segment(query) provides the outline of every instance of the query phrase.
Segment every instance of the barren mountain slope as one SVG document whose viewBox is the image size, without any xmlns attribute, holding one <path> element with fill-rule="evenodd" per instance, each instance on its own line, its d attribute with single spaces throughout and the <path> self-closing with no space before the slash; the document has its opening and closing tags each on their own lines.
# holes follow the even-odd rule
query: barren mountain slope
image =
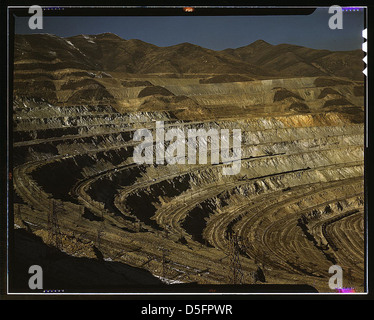
<svg viewBox="0 0 374 320">
<path fill-rule="evenodd" d="M 284 76 L 317 76 L 324 75 L 346 77 L 355 80 L 363 80 L 362 72 L 364 68 L 364 64 L 362 58 L 365 56 L 361 50 L 334 52 L 327 50 L 320 50 L 312 49 L 300 46 L 286 44 L 272 45 L 262 40 L 259 40 L 249 45 L 235 49 L 227 49 L 220 52 L 240 59 L 243 61 L 260 66 L 265 69 L 275 71 Z"/>
<path fill-rule="evenodd" d="M 323 75 L 345 77 L 355 80 L 362 80 L 363 54 L 361 50 L 342 52 L 333 52 L 326 50 L 317 50 L 293 45 L 283 44 L 274 46 L 260 40 L 241 48 L 216 51 L 188 43 L 184 43 L 168 47 L 160 47 L 137 40 L 125 40 L 113 34 L 103 34 L 90 36 L 82 35 L 66 38 L 62 38 L 47 34 L 38 35 L 15 35 L 15 57 L 16 69 L 36 69 L 40 67 L 49 70 L 55 70 L 65 68 L 76 68 L 89 70 L 116 71 L 131 73 L 175 73 L 179 74 L 188 73 L 240 73 L 260 77 L 319 76 Z"/>
</svg>

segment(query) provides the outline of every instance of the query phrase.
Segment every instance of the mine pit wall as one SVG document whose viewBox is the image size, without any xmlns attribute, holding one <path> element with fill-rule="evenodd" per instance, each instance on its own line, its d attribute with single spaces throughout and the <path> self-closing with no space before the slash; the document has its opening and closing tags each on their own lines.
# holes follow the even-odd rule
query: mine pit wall
<svg viewBox="0 0 374 320">
<path fill-rule="evenodd" d="M 65 118 L 57 117 L 58 111 L 45 111 L 47 105 L 39 110 L 47 120 L 37 119 L 37 112 L 30 118 L 21 105 L 16 114 L 22 119 L 17 119 L 17 142 L 15 163 L 20 166 L 15 172 L 15 188 L 19 198 L 44 212 L 49 211 L 51 198 L 62 199 L 71 212 L 78 212 L 77 218 L 84 215 L 97 224 L 100 220 L 100 212 L 105 211 L 104 219 L 108 219 L 109 213 L 141 221 L 148 231 L 161 232 L 174 219 L 164 207 L 172 200 L 178 206 L 187 201 L 186 211 L 180 213 L 180 219 L 170 232 L 194 242 L 222 250 L 225 236 L 220 243 L 210 236 L 216 228 L 214 222 L 225 212 L 235 212 L 235 208 L 244 204 L 250 205 L 258 196 L 280 192 L 284 190 L 346 181 L 363 178 L 363 124 L 351 124 L 347 117 L 337 113 L 297 115 L 286 117 L 273 117 L 233 121 L 215 121 L 183 123 L 174 123 L 166 112 L 149 113 L 115 114 L 119 117 L 113 118 L 113 112 L 103 116 L 101 108 L 94 108 L 92 116 L 86 107 L 69 107 Z M 131 164 L 132 147 L 126 145 L 132 138 L 135 122 L 139 127 L 146 126 L 154 130 L 154 119 L 162 120 L 169 126 L 192 128 L 243 129 L 242 169 L 239 175 L 225 177 L 222 173 L 222 165 L 188 166 L 150 166 L 139 171 L 135 168 L 122 170 L 123 164 Z M 230 214 L 223 230 L 238 230 L 244 213 Z M 358 196 L 347 202 L 339 201 L 344 209 L 352 209 L 361 206 Z M 88 197 L 71 193 L 72 189 L 87 181 L 87 185 L 82 189 Z M 75 132 L 75 128 L 90 126 L 88 137 L 81 137 L 82 131 Z M 95 210 L 90 214 L 82 210 L 85 203 L 82 199 L 89 202 Z M 311 232 L 317 240 L 321 232 L 310 223 Z M 302 207 L 296 206 L 283 214 L 298 214 Z M 350 190 L 348 185 L 340 190 L 343 196 Z M 128 223 L 122 230 L 135 231 Z M 26 193 L 27 188 L 34 192 L 34 198 Z M 92 124 L 98 124 L 103 120 L 108 122 L 92 128 Z M 337 203 L 331 200 L 330 207 L 334 209 Z M 108 128 L 113 129 L 113 133 L 104 134 Z M 34 161 L 38 163 L 35 167 L 27 164 Z M 358 184 L 354 192 L 361 192 Z M 27 142 L 33 142 L 32 146 L 27 146 Z M 83 116 L 79 111 L 88 112 Z M 310 203 L 316 202 L 311 196 Z M 322 207 L 312 209 L 322 211 Z M 23 169 L 28 173 L 21 175 Z M 307 204 L 302 210 L 308 210 Z M 340 211 L 332 210 L 333 214 Z"/>
<path fill-rule="evenodd" d="M 290 220 L 291 226 L 294 213 L 297 220 L 301 216 L 307 215 L 311 212 L 321 212 L 321 220 L 346 210 L 352 207 L 362 207 L 362 183 L 359 178 L 347 178 L 345 185 L 339 180 L 334 180 L 316 183 L 312 180 L 309 184 L 300 184 L 296 190 L 291 187 L 286 188 L 277 193 L 277 188 L 269 188 L 268 182 L 265 189 L 261 184 L 255 185 L 257 191 L 249 193 L 249 198 L 253 200 L 252 204 L 248 203 L 247 208 L 243 206 L 244 196 L 225 198 L 230 204 L 222 209 L 222 211 L 211 217 L 208 222 L 208 226 L 204 232 L 206 238 L 210 240 L 210 235 L 219 218 L 226 219 L 225 225 L 229 226 L 235 221 L 231 228 L 240 235 L 243 231 L 252 233 L 250 242 L 253 249 L 257 246 L 261 247 L 265 244 L 260 241 L 254 246 L 253 241 L 262 237 L 255 237 L 256 234 L 260 235 L 266 230 L 267 226 L 280 222 L 285 218 Z M 288 198 L 287 191 L 292 189 L 293 198 Z M 304 192 L 299 193 L 304 189 L 314 191 L 308 194 Z M 256 215 L 260 215 L 263 219 L 253 219 Z M 251 218 L 253 223 L 246 224 Z M 289 242 L 284 241 L 284 245 L 287 246 Z M 326 212 L 327 207 L 331 209 Z M 351 196 L 356 193 L 358 196 Z M 338 211 L 333 209 L 338 207 Z M 238 211 L 236 208 L 242 208 Z M 232 201 L 236 199 L 236 203 Z M 247 233 L 245 238 L 249 236 Z"/>
<path fill-rule="evenodd" d="M 346 127 L 320 127 L 309 115 L 304 117 L 307 126 L 317 126 L 313 128 L 305 128 L 306 133 L 303 132 L 302 128 L 292 128 L 284 129 L 285 125 L 281 122 L 287 119 L 283 118 L 277 119 L 266 119 L 261 122 L 257 121 L 245 122 L 206 122 L 199 125 L 195 123 L 190 124 L 184 124 L 184 129 L 195 128 L 201 128 L 207 130 L 210 128 L 223 129 L 225 128 L 230 130 L 239 128 L 243 130 L 243 143 L 259 143 L 262 136 L 270 141 L 284 140 L 283 136 L 288 136 L 289 139 L 294 139 L 298 137 L 308 137 L 311 133 L 316 138 L 333 135 L 339 135 L 343 133 L 347 135 L 352 134 L 355 129 L 358 132 L 359 125 Z M 105 126 L 94 127 L 90 126 L 90 130 L 82 134 L 83 126 L 81 130 L 77 130 L 77 127 L 71 127 L 31 131 L 16 131 L 14 138 L 17 146 L 28 145 L 24 142 L 37 138 L 39 140 L 34 140 L 33 145 L 37 144 L 42 145 L 43 140 L 51 139 L 56 140 L 56 136 L 61 137 L 61 141 L 69 139 L 69 143 L 65 143 L 66 146 L 74 140 L 76 144 L 92 140 L 93 145 L 101 145 L 100 139 L 106 141 L 114 143 L 129 140 L 135 129 L 125 129 L 128 133 L 124 132 L 123 128 L 110 124 L 109 129 Z M 51 142 L 55 147 L 60 146 L 59 149 L 64 149 L 68 152 L 69 147 L 63 147 L 64 141 Z M 289 125 L 304 126 L 302 118 L 292 123 L 286 123 L 287 128 Z M 150 130 L 154 129 L 155 125 L 148 123 L 144 125 Z M 172 126 L 178 127 L 178 124 L 169 124 L 169 121 L 165 121 L 165 126 Z M 338 118 L 341 125 L 348 122 Z M 101 132 L 106 132 L 106 134 L 99 138 Z M 252 133 L 255 129 L 263 132 Z M 113 134 L 107 133 L 108 130 L 113 130 Z M 80 134 L 75 138 L 74 133 Z M 279 130 L 273 128 L 280 126 Z M 322 122 L 328 122 L 325 118 Z M 94 139 L 95 133 L 98 138 Z M 118 130 L 123 131 L 117 134 Z M 75 144 L 76 149 L 80 149 Z M 335 117 L 332 114 L 330 118 Z"/>
<path fill-rule="evenodd" d="M 300 183 L 317 183 L 323 181 L 329 181 L 338 173 L 340 179 L 353 177 L 363 175 L 363 168 L 360 162 L 362 159 L 362 147 L 355 147 L 349 152 L 344 148 L 340 153 L 336 151 L 332 152 L 328 151 L 324 152 L 311 152 L 308 154 L 297 155 L 293 156 L 271 157 L 273 159 L 261 159 L 250 161 L 246 161 L 243 165 L 244 169 L 240 176 L 245 175 L 245 179 L 253 180 L 268 176 L 275 176 L 273 179 L 280 179 L 276 176 L 286 176 L 294 171 L 298 171 L 293 178 Z M 187 190 L 204 190 L 205 186 L 214 185 L 214 181 L 220 181 L 217 186 L 222 183 L 229 186 L 236 182 L 239 177 L 222 176 L 222 168 L 213 167 L 208 167 L 187 174 L 190 185 Z M 172 196 L 163 189 L 158 182 L 153 186 L 147 187 L 144 191 L 138 190 L 132 192 L 131 195 L 141 199 L 143 198 L 152 203 L 152 209 L 148 215 L 155 214 L 155 206 L 161 205 L 162 198 Z M 126 200 L 126 207 L 135 210 L 139 202 L 135 203 Z M 166 171 L 160 168 L 161 172 L 159 174 L 166 179 L 170 179 Z M 269 190 L 273 190 L 272 182 L 270 181 L 268 185 Z M 290 179 L 288 186 L 297 186 Z M 185 173 L 179 172 L 179 177 L 185 177 Z M 281 188 L 286 188 L 287 184 L 283 184 Z M 344 167 L 337 168 L 340 164 Z M 176 191 L 183 191 L 176 188 Z M 351 168 L 348 163 L 352 163 Z M 307 179 L 302 180 L 303 176 Z M 237 184 L 243 184 L 242 181 Z M 143 180 L 147 181 L 147 177 Z"/>
<path fill-rule="evenodd" d="M 61 117 L 38 119 L 40 118 L 34 118 L 19 120 L 15 120 L 15 132 L 22 131 L 35 130 L 36 127 L 39 130 L 48 130 L 74 127 L 78 128 L 82 132 L 90 132 L 91 127 L 115 127 L 132 128 L 147 124 L 149 120 L 148 116 L 158 121 L 168 121 L 170 117 L 166 114 L 155 114 L 145 115 L 142 121 L 141 116 L 139 121 L 131 120 L 128 114 L 126 116 L 121 114 L 105 114 L 103 115 L 96 115 Z"/>
<path fill-rule="evenodd" d="M 317 78 L 312 78 L 284 79 L 265 80 L 261 81 L 241 82 L 213 84 L 202 84 L 179 86 L 181 85 L 165 85 L 165 88 L 174 94 L 187 96 L 192 98 L 201 105 L 207 105 L 214 104 L 227 105 L 234 104 L 246 106 L 257 105 L 270 105 L 275 102 L 274 95 L 278 88 L 288 90 L 307 103 L 321 107 L 321 102 L 318 98 L 325 87 L 315 87 L 315 82 Z M 336 92 L 346 97 L 356 105 L 363 106 L 363 96 L 359 96 L 355 94 L 353 82 L 348 84 L 334 86 Z M 134 95 L 132 98 L 136 98 Z"/>
<path fill-rule="evenodd" d="M 62 197 L 67 196 L 69 193 L 71 187 L 80 180 L 104 171 L 112 169 L 125 161 L 132 153 L 132 149 L 124 149 L 104 151 L 91 155 L 83 154 L 68 158 L 58 160 L 43 166 L 32 173 L 32 177 L 39 185 L 43 186 L 52 193 L 53 197 L 63 200 Z"/>
<path fill-rule="evenodd" d="M 284 150 L 280 149 L 275 145 L 267 147 L 265 154 L 261 149 L 259 151 L 257 147 L 252 147 L 250 146 L 247 150 L 247 146 L 245 144 L 244 149 L 244 159 L 248 154 L 248 157 L 282 153 Z M 262 131 L 261 134 L 262 141 L 257 137 L 253 134 L 247 139 L 251 141 L 249 142 L 263 143 L 268 140 L 269 142 L 277 139 L 278 137 L 282 141 L 281 131 L 277 130 L 275 136 L 273 131 L 271 136 L 264 137 Z M 301 131 L 301 127 L 300 129 L 286 129 L 286 134 L 288 139 L 292 140 L 292 135 L 293 137 L 292 131 Z M 334 128 L 328 132 L 332 135 L 341 133 L 342 128 L 337 127 L 338 131 L 337 133 L 334 133 Z M 359 135 L 350 138 L 353 139 L 352 143 L 359 143 Z M 300 137 L 300 132 L 295 132 L 295 136 Z M 308 141 L 302 141 L 304 147 L 306 147 L 305 143 Z M 359 126 L 354 126 L 351 128 L 359 128 Z M 349 142 L 347 138 L 344 142 Z M 323 133 L 320 135 L 325 136 L 325 134 Z M 308 131 L 305 135 L 308 136 Z M 94 144 L 97 144 L 97 139 Z M 283 141 L 283 145 L 286 146 L 286 145 Z M 297 152 L 297 145 L 295 148 Z M 334 143 L 340 143 L 338 141 Z M 264 131 L 267 133 L 269 132 Z M 227 126 L 230 127 L 230 125 Z"/>
<path fill-rule="evenodd" d="M 176 95 L 185 95 L 189 96 L 194 95 L 201 95 L 205 94 L 218 95 L 234 93 L 242 93 L 251 94 L 271 92 L 273 88 L 278 87 L 290 88 L 309 87 L 314 87 L 314 82 L 316 78 L 310 78 L 284 79 L 263 80 L 261 81 L 241 82 L 227 83 L 187 85 L 179 86 L 181 85 L 165 85 L 164 87 Z"/>
<path fill-rule="evenodd" d="M 184 97 L 200 107 L 214 108 L 216 115 L 220 114 L 217 107 L 230 107 L 249 108 L 255 113 L 276 113 L 281 114 L 286 112 L 295 113 L 292 106 L 295 101 L 290 101 L 286 97 L 293 97 L 297 101 L 303 104 L 304 112 L 316 112 L 327 106 L 326 103 L 343 96 L 347 104 L 361 109 L 365 99 L 361 89 L 363 84 L 357 82 L 326 78 L 308 77 L 305 78 L 279 79 L 207 84 L 200 84 L 197 79 L 149 79 L 149 83 L 169 92 L 177 98 Z M 148 86 L 125 87 L 109 86 L 107 88 L 101 87 L 111 97 L 107 104 L 113 104 L 109 111 L 113 112 L 115 108 L 119 110 L 134 110 L 134 108 L 141 108 L 145 101 L 144 98 L 138 98 L 143 89 L 152 88 Z M 53 98 L 60 104 L 69 104 L 74 103 L 68 99 L 76 90 L 61 90 L 59 85 L 53 92 L 57 97 Z M 281 99 L 276 97 L 279 90 L 289 93 Z M 321 95 L 327 89 L 336 93 L 333 94 Z M 22 103 L 17 103 L 16 110 L 21 110 Z M 90 90 L 88 85 L 78 91 Z M 169 110 L 167 106 L 162 107 L 162 103 L 157 107 Z M 183 103 L 177 103 L 178 108 L 183 107 Z M 189 108 L 191 104 L 186 104 L 183 108 Z M 37 117 L 42 118 L 43 111 Z M 61 106 L 61 113 L 66 113 Z M 100 112 L 100 108 L 92 111 Z M 339 101 L 334 101 L 334 106 Z M 152 101 L 153 97 L 147 97 Z M 34 115 L 38 112 L 36 108 Z M 302 112 L 299 107 L 298 112 Z"/>
</svg>

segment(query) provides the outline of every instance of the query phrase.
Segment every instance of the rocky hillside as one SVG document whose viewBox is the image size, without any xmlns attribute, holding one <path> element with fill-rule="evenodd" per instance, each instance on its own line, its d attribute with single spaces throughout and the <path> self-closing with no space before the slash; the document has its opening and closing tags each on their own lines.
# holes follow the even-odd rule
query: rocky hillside
<svg viewBox="0 0 374 320">
<path fill-rule="evenodd" d="M 272 45 L 262 40 L 259 40 L 249 45 L 235 49 L 227 49 L 220 52 L 232 57 L 237 58 L 244 62 L 256 65 L 285 77 L 290 76 L 313 76 L 326 75 L 344 77 L 354 80 L 363 80 L 362 70 L 365 68 L 362 59 L 364 56 L 362 50 L 345 51 L 335 52 L 327 50 L 319 50 L 288 44 Z"/>
<path fill-rule="evenodd" d="M 184 43 L 167 47 L 159 47 L 136 39 L 126 40 L 110 33 L 95 35 L 80 35 L 67 38 L 63 38 L 50 34 L 16 35 L 14 56 L 15 70 L 30 70 L 41 69 L 50 71 L 67 68 L 71 68 L 87 70 L 118 71 L 137 74 L 158 73 L 186 74 L 192 73 L 235 74 L 245 74 L 256 78 L 271 77 L 315 76 L 332 76 L 345 77 L 354 80 L 362 80 L 362 72 L 364 65 L 362 61 L 363 55 L 361 50 L 342 52 L 334 52 L 326 50 L 317 50 L 288 44 L 272 45 L 262 40 L 257 41 L 247 46 L 235 49 L 228 49 L 221 51 L 210 50 L 190 43 Z"/>
</svg>

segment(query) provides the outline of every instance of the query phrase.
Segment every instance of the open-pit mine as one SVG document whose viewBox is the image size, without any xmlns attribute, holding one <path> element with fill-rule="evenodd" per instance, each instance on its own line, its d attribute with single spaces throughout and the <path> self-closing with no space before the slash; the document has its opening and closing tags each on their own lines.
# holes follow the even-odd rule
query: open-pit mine
<svg viewBox="0 0 374 320">
<path fill-rule="evenodd" d="M 183 283 L 212 284 L 306 284 L 321 292 L 334 292 L 329 287 L 329 267 L 340 265 L 344 272 L 344 287 L 354 287 L 357 293 L 364 291 L 365 272 L 364 249 L 364 77 L 361 51 L 334 52 L 287 45 L 272 45 L 260 40 L 243 48 L 214 51 L 187 43 L 168 47 L 159 47 L 137 40 L 125 40 L 113 34 L 83 35 L 67 38 L 47 34 L 17 35 L 14 40 L 14 68 L 11 148 L 14 226 L 42 239 L 45 244 L 75 258 L 85 258 L 89 261 L 116 262 L 142 270 L 151 277 L 141 277 L 142 273 L 129 278 L 128 283 L 139 285 L 157 283 L 172 285 Z M 222 169 L 230 165 L 223 162 L 161 164 L 156 162 L 138 164 L 133 158 L 134 149 L 140 142 L 133 139 L 137 129 L 148 129 L 155 139 L 156 122 L 163 122 L 165 129 L 192 129 L 241 130 L 241 166 L 238 174 L 224 175 Z M 85 270 L 68 269 L 64 274 L 85 274 Z M 208 142 L 208 159 L 212 150 Z"/>
</svg>

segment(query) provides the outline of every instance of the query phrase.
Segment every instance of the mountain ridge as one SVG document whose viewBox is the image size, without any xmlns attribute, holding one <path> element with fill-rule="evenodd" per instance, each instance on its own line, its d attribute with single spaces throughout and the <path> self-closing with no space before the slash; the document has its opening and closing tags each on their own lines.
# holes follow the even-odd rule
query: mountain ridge
<svg viewBox="0 0 374 320">
<path fill-rule="evenodd" d="M 231 48 L 217 51 L 186 42 L 170 46 L 161 47 L 136 39 L 124 39 L 112 33 L 105 33 L 96 35 L 78 35 L 64 38 L 49 34 L 15 35 L 14 61 L 19 69 L 33 70 L 50 61 L 60 61 L 60 64 L 48 66 L 49 70 L 56 68 L 76 68 L 88 70 L 115 71 L 138 74 L 155 73 L 177 73 L 246 74 L 253 77 L 329 76 L 345 77 L 354 80 L 363 80 L 362 70 L 364 69 L 363 56 L 362 50 L 342 51 L 336 51 L 313 49 L 296 45 L 288 44 L 273 45 L 261 39 L 250 44 L 235 49 Z M 34 67 L 29 61 L 34 61 Z"/>
</svg>

